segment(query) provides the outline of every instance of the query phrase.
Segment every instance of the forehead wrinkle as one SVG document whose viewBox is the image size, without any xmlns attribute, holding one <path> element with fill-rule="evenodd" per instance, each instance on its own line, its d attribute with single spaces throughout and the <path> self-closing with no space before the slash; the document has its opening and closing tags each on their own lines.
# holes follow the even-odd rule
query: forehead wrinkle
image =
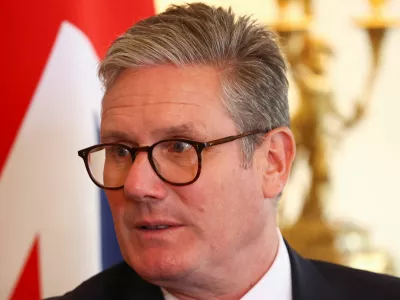
<svg viewBox="0 0 400 300">
<path fill-rule="evenodd" d="M 114 116 L 122 115 L 127 116 L 130 114 L 125 111 L 120 113 L 114 113 L 114 110 L 123 109 L 128 108 L 126 109 L 137 107 L 135 108 L 144 107 L 149 107 L 159 105 L 166 105 L 173 104 L 187 106 L 192 106 L 201 108 L 202 106 L 198 104 L 193 103 L 179 102 L 169 102 L 166 101 L 162 102 L 147 103 L 141 104 L 131 104 L 113 105 L 107 104 L 109 105 L 105 105 L 103 101 L 101 111 L 101 118 L 103 121 L 105 115 L 109 114 L 111 111 Z"/>
<path fill-rule="evenodd" d="M 192 106 L 200 108 L 204 108 L 204 106 L 197 104 L 193 103 L 179 102 L 169 102 L 165 101 L 163 102 L 145 103 L 141 104 L 137 104 L 111 105 L 105 105 L 103 104 L 101 108 L 101 122 L 104 122 L 103 121 L 107 115 L 111 114 L 113 116 L 124 116 L 129 117 L 131 116 L 128 110 L 123 110 L 122 112 L 118 112 L 119 109 L 126 109 L 137 107 L 135 108 L 144 107 L 149 107 L 159 105 L 168 105 L 173 104 L 185 106 Z M 113 111 L 117 110 L 117 112 Z"/>
<path fill-rule="evenodd" d="M 161 101 L 163 102 L 154 102 L 139 104 L 128 103 L 123 105 L 119 105 L 114 107 L 109 108 L 111 109 L 118 108 L 137 107 L 147 106 L 160 105 L 172 104 L 185 105 L 190 105 L 198 107 L 201 107 L 201 105 L 194 103 L 180 102 L 176 102 L 170 101 L 172 102 L 165 101 Z M 112 99 L 109 100 L 112 101 Z"/>
<path fill-rule="evenodd" d="M 126 88 L 122 88 L 114 93 L 112 91 L 105 94 L 102 100 L 102 104 L 109 103 L 118 102 L 118 100 L 122 101 L 127 99 L 131 99 L 130 103 L 120 107 L 131 106 L 144 106 L 162 104 L 179 104 L 183 105 L 204 106 L 204 104 L 208 104 L 215 103 L 216 100 L 221 100 L 219 94 L 216 98 L 213 93 L 213 89 L 209 90 L 205 89 L 201 92 L 187 88 L 185 89 L 181 87 L 177 88 L 167 87 L 163 88 L 162 92 L 152 92 L 142 93 L 135 91 L 124 91 Z M 195 94 L 197 98 L 201 94 L 201 99 L 207 99 L 207 98 L 213 102 L 208 103 L 204 103 L 204 100 L 199 103 L 194 103 L 178 101 L 174 101 L 174 98 L 182 98 L 182 94 L 188 94 L 186 98 L 190 99 L 192 98 L 191 94 Z M 148 103 L 134 104 L 135 100 L 143 100 Z M 170 101 L 156 101 L 161 98 L 161 99 L 166 97 L 165 96 L 171 99 Z M 178 95 L 169 94 L 168 91 L 173 91 L 178 93 Z M 159 97 L 158 93 L 159 94 L 164 97 Z"/>
</svg>

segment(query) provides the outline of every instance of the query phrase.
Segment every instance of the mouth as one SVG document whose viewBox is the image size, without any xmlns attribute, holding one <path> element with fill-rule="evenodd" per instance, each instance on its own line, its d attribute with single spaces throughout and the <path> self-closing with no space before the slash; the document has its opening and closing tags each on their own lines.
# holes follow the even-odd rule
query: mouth
<svg viewBox="0 0 400 300">
<path fill-rule="evenodd" d="M 161 225 L 146 225 L 138 226 L 137 229 L 146 231 L 163 230 L 171 229 L 173 228 L 180 227 L 180 225 L 165 225 L 159 224 Z"/>
<path fill-rule="evenodd" d="M 182 227 L 183 227 L 183 224 L 174 220 L 140 220 L 142 221 L 137 221 L 134 225 L 135 228 L 141 232 L 159 232 L 168 231 Z"/>
<path fill-rule="evenodd" d="M 142 220 L 135 223 L 134 228 L 137 238 L 141 240 L 142 243 L 147 242 L 151 243 L 156 242 L 156 243 L 170 241 L 175 241 L 185 232 L 186 224 L 183 224 L 174 220 Z"/>
</svg>

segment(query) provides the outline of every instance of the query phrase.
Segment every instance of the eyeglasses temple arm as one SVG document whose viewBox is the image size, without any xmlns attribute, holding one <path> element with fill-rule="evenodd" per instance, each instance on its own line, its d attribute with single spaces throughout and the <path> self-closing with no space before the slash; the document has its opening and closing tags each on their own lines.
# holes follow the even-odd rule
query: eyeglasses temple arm
<svg viewBox="0 0 400 300">
<path fill-rule="evenodd" d="M 205 148 L 209 147 L 224 143 L 226 143 L 240 138 L 255 134 L 259 134 L 268 132 L 268 130 L 252 130 L 252 131 L 244 133 L 234 136 L 230 136 L 223 138 L 211 141 L 204 143 Z"/>
</svg>

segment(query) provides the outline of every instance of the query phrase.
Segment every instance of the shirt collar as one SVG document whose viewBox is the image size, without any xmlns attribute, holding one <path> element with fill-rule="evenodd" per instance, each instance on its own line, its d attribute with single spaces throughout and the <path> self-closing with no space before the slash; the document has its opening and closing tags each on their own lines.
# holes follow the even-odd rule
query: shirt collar
<svg viewBox="0 0 400 300">
<path fill-rule="evenodd" d="M 291 268 L 289 254 L 280 231 L 278 228 L 279 240 L 278 250 L 274 261 L 269 270 L 265 274 L 240 300 L 265 300 L 269 299 L 280 300 L 292 300 L 292 289 Z M 162 289 L 165 300 L 179 300 L 164 289 Z"/>
<path fill-rule="evenodd" d="M 289 254 L 282 236 L 278 229 L 279 237 L 279 242 L 278 251 L 274 261 L 270 268 L 267 272 L 250 291 L 241 298 L 241 300 L 265 300 L 269 299 L 280 300 L 292 300 L 292 289 L 291 268 Z"/>
</svg>

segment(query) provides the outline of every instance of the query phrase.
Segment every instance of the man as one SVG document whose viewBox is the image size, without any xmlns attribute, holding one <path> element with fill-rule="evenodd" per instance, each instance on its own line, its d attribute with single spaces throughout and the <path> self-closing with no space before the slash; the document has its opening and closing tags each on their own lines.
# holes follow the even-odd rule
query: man
<svg viewBox="0 0 400 300">
<path fill-rule="evenodd" d="M 400 281 L 394 278 L 303 259 L 286 244 L 277 228 L 276 203 L 287 181 L 295 153 L 295 142 L 289 127 L 289 116 L 287 96 L 288 87 L 285 62 L 272 33 L 244 16 L 236 18 L 231 11 L 199 4 L 172 7 L 161 14 L 139 22 L 113 43 L 99 69 L 106 89 L 102 105 L 101 144 L 78 151 L 93 182 L 106 191 L 113 217 L 119 243 L 125 262 L 103 272 L 88 280 L 72 291 L 56 299 L 64 300 L 71 299 L 244 299 L 303 300 L 356 299 L 400 299 Z"/>
</svg>

